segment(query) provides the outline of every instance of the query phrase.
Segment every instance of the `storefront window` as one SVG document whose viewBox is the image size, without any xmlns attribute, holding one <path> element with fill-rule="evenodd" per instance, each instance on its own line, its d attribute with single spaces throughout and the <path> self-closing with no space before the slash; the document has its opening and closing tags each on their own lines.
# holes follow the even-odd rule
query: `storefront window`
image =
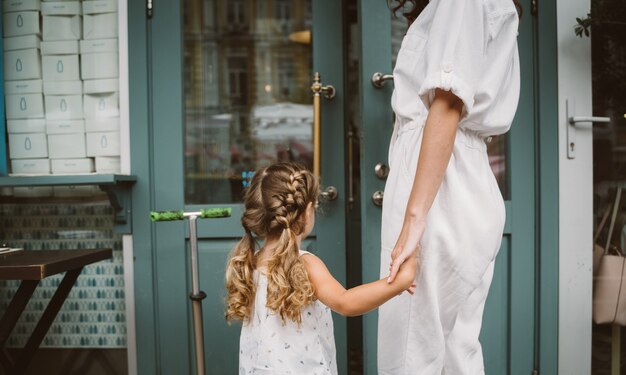
<svg viewBox="0 0 626 375">
<path fill-rule="evenodd" d="M 185 24 L 184 28 L 185 130 L 185 200 L 187 204 L 202 204 L 240 202 L 248 173 L 260 167 L 279 161 L 297 161 L 311 168 L 312 130 L 312 112 L 310 88 L 312 77 L 312 60 L 310 40 L 311 14 L 311 0 L 260 2 L 253 6 L 246 1 L 220 0 L 194 0 L 184 2 Z"/>
</svg>

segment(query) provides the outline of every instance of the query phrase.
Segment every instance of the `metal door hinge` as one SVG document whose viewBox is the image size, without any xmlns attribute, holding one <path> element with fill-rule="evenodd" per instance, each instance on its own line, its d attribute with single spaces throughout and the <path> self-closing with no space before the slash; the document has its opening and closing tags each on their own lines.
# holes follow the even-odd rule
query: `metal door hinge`
<svg viewBox="0 0 626 375">
<path fill-rule="evenodd" d="M 531 15 L 536 16 L 538 12 L 538 0 L 531 0 Z"/>
<path fill-rule="evenodd" d="M 149 19 L 152 18 L 153 8 L 153 0 L 145 0 L 147 1 L 146 4 L 147 16 Z"/>
</svg>

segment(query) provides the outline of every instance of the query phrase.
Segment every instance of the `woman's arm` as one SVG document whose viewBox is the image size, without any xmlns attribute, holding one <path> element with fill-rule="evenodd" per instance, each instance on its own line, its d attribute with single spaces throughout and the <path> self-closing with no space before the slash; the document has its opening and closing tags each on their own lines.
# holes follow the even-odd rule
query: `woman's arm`
<svg viewBox="0 0 626 375">
<path fill-rule="evenodd" d="M 436 88 L 435 97 L 430 107 L 424 130 L 416 172 L 406 210 L 402 229 L 396 244 L 392 252 L 392 261 L 388 282 L 393 282 L 400 266 L 410 255 L 418 250 L 420 241 L 423 234 L 427 215 L 438 191 L 450 159 L 463 106 L 462 101 L 451 92 L 442 90 Z"/>
<path fill-rule="evenodd" d="M 317 257 L 311 254 L 300 256 L 305 265 L 309 279 L 313 285 L 316 297 L 323 303 L 334 311 L 345 316 L 356 316 L 364 314 L 378 307 L 393 297 L 408 289 L 411 294 L 413 290 L 417 264 L 417 257 L 406 261 L 399 270 L 396 281 L 392 283 L 388 283 L 383 279 L 346 290 L 330 273 L 324 263 Z"/>
</svg>

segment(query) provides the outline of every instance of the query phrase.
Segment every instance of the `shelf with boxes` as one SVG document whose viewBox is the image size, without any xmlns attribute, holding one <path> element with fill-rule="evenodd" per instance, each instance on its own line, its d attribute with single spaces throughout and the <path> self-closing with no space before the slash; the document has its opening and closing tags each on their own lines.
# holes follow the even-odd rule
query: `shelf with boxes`
<svg viewBox="0 0 626 375">
<path fill-rule="evenodd" d="M 56 175 L 97 173 L 120 174 L 123 169 L 121 157 L 126 151 L 121 146 L 121 130 L 129 125 L 121 116 L 120 90 L 120 66 L 119 38 L 127 36 L 120 34 L 118 24 L 118 4 L 117 0 L 71 1 L 3 0 L 3 12 L 4 94 L 11 175 Z"/>
<path fill-rule="evenodd" d="M 125 20 L 126 2 L 122 0 L 57 1 L 25 0 L 2 0 L 2 60 L 4 80 L 0 93 L 0 98 L 4 97 L 6 124 L 0 123 L 0 131 L 6 125 L 9 177 L 0 177 L 0 187 L 12 188 L 15 196 L 27 189 L 26 196 L 65 196 L 72 193 L 83 195 L 97 192 L 94 186 L 107 193 L 116 211 L 117 231 L 130 233 L 130 191 L 136 177 L 127 175 L 130 171 L 128 129 L 128 99 L 127 51 L 119 48 L 127 45 L 126 22 L 119 22 L 120 17 Z"/>
</svg>

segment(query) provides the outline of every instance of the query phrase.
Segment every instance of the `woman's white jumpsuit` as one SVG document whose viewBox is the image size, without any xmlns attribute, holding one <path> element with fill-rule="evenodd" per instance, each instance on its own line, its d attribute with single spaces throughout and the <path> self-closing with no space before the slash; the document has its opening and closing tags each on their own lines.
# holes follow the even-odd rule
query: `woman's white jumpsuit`
<svg viewBox="0 0 626 375">
<path fill-rule="evenodd" d="M 484 305 L 493 275 L 494 259 L 500 247 L 505 219 L 504 202 L 489 164 L 485 141 L 490 136 L 505 133 L 510 128 L 518 103 L 520 84 L 517 42 L 518 16 L 512 0 L 432 0 L 411 26 L 403 40 L 394 71 L 394 92 L 391 103 L 397 117 L 389 151 L 390 172 L 385 189 L 382 220 L 381 277 L 388 277 L 391 253 L 399 235 L 418 162 L 423 130 L 435 89 L 449 90 L 462 100 L 464 106 L 451 157 L 438 193 L 428 214 L 424 233 L 415 296 L 404 293 L 385 304 L 379 309 L 378 350 L 378 374 L 453 375 L 484 374 L 483 358 L 479 339 Z"/>
</svg>

